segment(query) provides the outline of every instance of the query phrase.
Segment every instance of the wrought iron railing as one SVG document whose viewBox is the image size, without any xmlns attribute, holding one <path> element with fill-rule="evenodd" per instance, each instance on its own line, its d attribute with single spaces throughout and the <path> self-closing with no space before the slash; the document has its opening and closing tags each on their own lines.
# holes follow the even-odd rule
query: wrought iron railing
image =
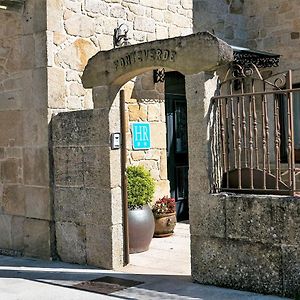
<svg viewBox="0 0 300 300">
<path fill-rule="evenodd" d="M 297 154 L 299 149 L 295 149 L 295 138 L 300 141 L 300 106 L 300 88 L 293 88 L 292 73 L 291 71 L 275 76 L 266 80 L 254 65 L 250 65 L 244 68 L 235 64 L 226 74 L 224 80 L 220 86 L 220 95 L 212 98 L 212 106 L 215 118 L 214 127 L 214 172 L 214 186 L 216 190 L 248 193 L 281 194 L 297 194 L 297 179 L 300 169 L 296 168 L 295 150 Z M 220 174 L 219 180 L 216 174 Z"/>
</svg>

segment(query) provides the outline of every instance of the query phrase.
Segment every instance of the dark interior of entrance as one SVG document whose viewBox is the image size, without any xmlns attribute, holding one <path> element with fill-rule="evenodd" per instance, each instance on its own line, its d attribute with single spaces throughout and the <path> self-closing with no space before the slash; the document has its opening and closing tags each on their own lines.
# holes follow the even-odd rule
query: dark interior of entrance
<svg viewBox="0 0 300 300">
<path fill-rule="evenodd" d="M 188 206 L 188 150 L 187 127 L 187 108 L 185 90 L 185 78 L 181 73 L 175 72 L 167 72 L 165 78 L 165 97 L 166 101 L 165 105 L 167 132 L 167 149 L 168 171 L 168 179 L 170 183 L 170 190 L 171 196 L 175 198 L 176 202 L 177 220 L 180 221 L 189 219 Z"/>
</svg>

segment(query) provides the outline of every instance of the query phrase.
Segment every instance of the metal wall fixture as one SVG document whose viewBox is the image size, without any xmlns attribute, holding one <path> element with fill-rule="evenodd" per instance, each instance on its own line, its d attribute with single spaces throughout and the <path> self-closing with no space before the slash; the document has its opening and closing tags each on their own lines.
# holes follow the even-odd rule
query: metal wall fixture
<svg viewBox="0 0 300 300">
<path fill-rule="evenodd" d="M 114 33 L 113 40 L 114 48 L 119 47 L 130 45 L 130 43 L 127 35 L 129 30 L 127 25 L 123 23 L 123 24 L 114 29 Z"/>
<path fill-rule="evenodd" d="M 158 69 L 153 70 L 153 79 L 154 83 L 164 82 L 165 80 L 165 70 L 164 68 L 160 70 Z"/>
</svg>

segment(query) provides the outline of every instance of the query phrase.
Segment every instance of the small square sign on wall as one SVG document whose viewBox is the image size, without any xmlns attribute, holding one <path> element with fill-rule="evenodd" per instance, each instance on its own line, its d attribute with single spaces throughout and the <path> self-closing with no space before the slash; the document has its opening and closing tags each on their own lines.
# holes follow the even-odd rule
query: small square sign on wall
<svg viewBox="0 0 300 300">
<path fill-rule="evenodd" d="M 150 124 L 147 122 L 136 122 L 131 124 L 132 130 L 132 140 L 133 150 L 146 150 L 151 148 L 151 141 Z"/>
</svg>

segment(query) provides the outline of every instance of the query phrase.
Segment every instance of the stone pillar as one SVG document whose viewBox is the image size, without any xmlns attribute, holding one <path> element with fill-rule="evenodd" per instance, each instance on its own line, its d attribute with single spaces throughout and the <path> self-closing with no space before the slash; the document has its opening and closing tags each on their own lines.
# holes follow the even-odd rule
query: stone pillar
<svg viewBox="0 0 300 300">
<path fill-rule="evenodd" d="M 54 184 L 54 195 L 57 254 L 64 261 L 87 264 L 109 269 L 114 269 L 123 266 L 123 232 L 120 159 L 120 150 L 110 150 L 110 132 L 120 132 L 119 101 L 115 100 L 111 107 L 104 105 L 93 110 L 62 113 L 53 118 L 52 125 L 53 138 Z M 93 92 L 95 102 L 99 103 L 97 97 L 103 96 L 96 87 Z"/>
<path fill-rule="evenodd" d="M 209 220 L 212 210 L 219 205 L 218 200 L 210 195 L 212 170 L 211 169 L 211 154 L 210 147 L 211 139 L 209 127 L 211 118 L 211 107 L 210 105 L 211 99 L 214 95 L 217 85 L 217 77 L 213 75 L 202 72 L 195 75 L 186 76 L 186 87 L 187 107 L 188 129 L 189 153 L 189 208 L 190 220 L 192 276 L 196 281 L 198 278 L 198 247 L 204 237 L 206 230 L 208 233 L 211 229 L 211 225 L 215 220 Z"/>
</svg>

